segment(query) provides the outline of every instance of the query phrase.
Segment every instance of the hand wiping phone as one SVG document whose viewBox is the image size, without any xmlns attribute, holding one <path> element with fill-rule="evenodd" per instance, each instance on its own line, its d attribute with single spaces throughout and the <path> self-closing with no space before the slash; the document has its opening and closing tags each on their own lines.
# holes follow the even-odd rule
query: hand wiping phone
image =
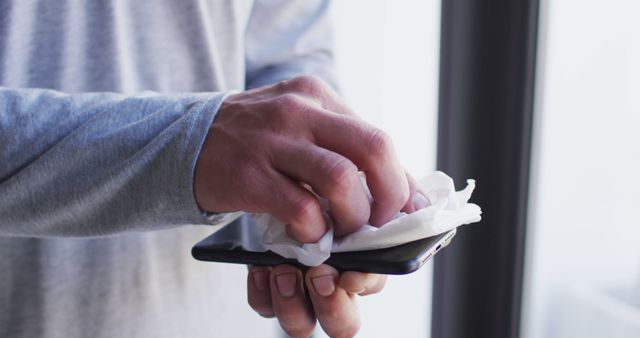
<svg viewBox="0 0 640 338">
<path fill-rule="evenodd" d="M 421 209 L 410 214 L 400 212 L 389 222 L 379 227 L 365 225 L 357 231 L 339 239 L 335 239 L 331 228 L 318 242 L 303 244 L 292 239 L 287 235 L 285 225 L 268 214 L 256 214 L 252 215 L 261 228 L 261 245 L 253 246 L 270 250 L 284 257 L 296 259 L 302 264 L 310 266 L 317 266 L 329 258 L 332 252 L 342 252 L 368 250 L 386 248 L 428 237 L 437 235 L 455 228 L 461 225 L 480 221 L 481 210 L 479 206 L 468 202 L 475 187 L 475 182 L 467 179 L 467 186 L 462 190 L 456 193 L 453 179 L 441 172 L 434 172 L 420 181 L 420 185 L 430 203 L 428 207 Z"/>
</svg>

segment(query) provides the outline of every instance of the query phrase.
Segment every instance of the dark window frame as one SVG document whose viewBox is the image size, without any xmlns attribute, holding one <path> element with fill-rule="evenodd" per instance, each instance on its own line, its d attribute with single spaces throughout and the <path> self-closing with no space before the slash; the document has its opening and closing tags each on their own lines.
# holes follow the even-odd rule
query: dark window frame
<svg viewBox="0 0 640 338">
<path fill-rule="evenodd" d="M 539 0 L 511 0 L 489 1 L 465 0 L 442 0 L 438 138 L 438 168 L 448 173 L 459 184 L 467 178 L 477 178 L 477 188 L 472 200 L 483 208 L 483 219 L 481 223 L 461 228 L 449 247 L 435 257 L 432 320 L 432 338 L 477 337 L 514 338 L 519 336 L 522 295 L 527 205 L 529 180 L 539 4 Z"/>
</svg>

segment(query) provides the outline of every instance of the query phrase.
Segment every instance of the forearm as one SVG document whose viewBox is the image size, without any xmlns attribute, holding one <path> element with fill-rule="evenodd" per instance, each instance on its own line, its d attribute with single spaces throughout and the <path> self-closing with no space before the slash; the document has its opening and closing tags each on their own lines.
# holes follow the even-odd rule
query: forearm
<svg viewBox="0 0 640 338">
<path fill-rule="evenodd" d="M 78 94 L 70 95 L 49 90 L 0 88 L 0 236 L 95 236 L 130 231 L 149 230 L 204 222 L 193 196 L 193 172 L 200 149 L 217 110 L 224 97 L 224 93 L 174 95 L 170 96 L 151 93 L 130 97 L 107 93 Z"/>
</svg>

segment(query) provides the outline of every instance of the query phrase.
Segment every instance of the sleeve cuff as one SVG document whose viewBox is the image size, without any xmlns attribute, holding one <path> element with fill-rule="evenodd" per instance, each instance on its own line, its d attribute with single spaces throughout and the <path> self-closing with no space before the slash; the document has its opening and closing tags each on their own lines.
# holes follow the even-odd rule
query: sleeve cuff
<svg viewBox="0 0 640 338">
<path fill-rule="evenodd" d="M 204 211 L 202 213 L 203 217 L 207 220 L 207 225 L 218 226 L 224 226 L 234 221 L 246 213 L 241 211 L 229 213 L 212 213 Z"/>
</svg>

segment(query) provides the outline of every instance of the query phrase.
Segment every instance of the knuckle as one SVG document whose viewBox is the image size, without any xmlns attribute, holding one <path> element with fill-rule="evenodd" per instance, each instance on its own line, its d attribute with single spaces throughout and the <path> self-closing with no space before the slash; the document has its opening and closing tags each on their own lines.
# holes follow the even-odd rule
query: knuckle
<svg viewBox="0 0 640 338">
<path fill-rule="evenodd" d="M 315 75 L 305 74 L 306 75 L 301 75 L 289 80 L 290 89 L 296 91 L 307 93 L 313 93 L 323 89 L 323 83 L 321 79 Z"/>
<path fill-rule="evenodd" d="M 318 202 L 314 198 L 310 197 L 304 197 L 292 203 L 291 210 L 291 216 L 289 220 L 291 225 L 304 225 L 311 222 L 310 221 L 313 217 L 314 213 L 319 211 Z"/>
<path fill-rule="evenodd" d="M 281 111 L 286 112 L 291 110 L 299 105 L 300 99 L 297 94 L 287 92 L 275 98 L 273 102 L 277 111 Z"/>
<path fill-rule="evenodd" d="M 299 121 L 297 115 L 301 114 L 307 111 L 306 105 L 302 98 L 298 95 L 293 93 L 285 93 L 278 96 L 271 101 L 271 109 L 267 110 L 268 114 L 264 116 L 267 118 L 265 125 L 277 130 L 287 129 L 296 125 Z"/>
<path fill-rule="evenodd" d="M 303 97 L 297 94 L 291 93 L 284 93 L 274 99 L 272 108 L 270 111 L 274 120 L 272 121 L 281 125 L 289 125 L 301 117 L 297 115 L 306 115 L 312 111 L 308 101 Z"/>
<path fill-rule="evenodd" d="M 346 193 L 351 187 L 353 181 L 353 177 L 357 174 L 357 167 L 347 159 L 339 159 L 331 162 L 326 168 L 326 174 L 329 182 L 329 194 L 333 195 Z"/>
<path fill-rule="evenodd" d="M 367 138 L 369 148 L 372 154 L 376 156 L 387 156 L 392 148 L 392 141 L 390 136 L 384 131 L 378 128 L 374 128 L 369 134 Z"/>
</svg>

